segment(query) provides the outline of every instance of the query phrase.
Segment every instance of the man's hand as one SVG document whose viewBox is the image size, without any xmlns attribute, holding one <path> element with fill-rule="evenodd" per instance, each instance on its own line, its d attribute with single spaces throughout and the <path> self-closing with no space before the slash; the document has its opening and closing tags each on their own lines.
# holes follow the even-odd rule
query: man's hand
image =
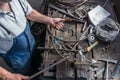
<svg viewBox="0 0 120 80">
<path fill-rule="evenodd" d="M 52 18 L 49 20 L 49 24 L 57 29 L 59 29 L 63 27 L 64 26 L 63 21 L 64 23 L 65 19 L 57 18 Z"/>
<path fill-rule="evenodd" d="M 0 80 L 2 79 L 3 80 L 24 80 L 28 78 L 27 76 L 24 76 L 20 74 L 14 74 L 6 70 L 0 66 Z"/>
<path fill-rule="evenodd" d="M 5 75 L 3 79 L 4 80 L 25 80 L 29 77 L 25 76 L 24 76 L 20 74 L 14 74 L 10 73 L 6 75 Z"/>
</svg>

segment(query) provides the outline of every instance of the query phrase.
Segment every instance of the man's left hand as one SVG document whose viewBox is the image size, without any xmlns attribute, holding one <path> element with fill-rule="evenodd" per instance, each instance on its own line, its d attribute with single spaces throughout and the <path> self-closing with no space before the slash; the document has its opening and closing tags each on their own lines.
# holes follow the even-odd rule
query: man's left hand
<svg viewBox="0 0 120 80">
<path fill-rule="evenodd" d="M 66 20 L 65 19 L 59 18 L 51 18 L 49 22 L 49 24 L 57 29 L 59 29 L 63 27 L 64 25 L 64 23 L 62 23 Z"/>
</svg>

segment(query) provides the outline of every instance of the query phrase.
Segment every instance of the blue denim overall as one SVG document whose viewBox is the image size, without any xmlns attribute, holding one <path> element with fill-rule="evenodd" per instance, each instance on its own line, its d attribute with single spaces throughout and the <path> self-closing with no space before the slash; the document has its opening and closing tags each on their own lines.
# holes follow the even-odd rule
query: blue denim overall
<svg viewBox="0 0 120 80">
<path fill-rule="evenodd" d="M 35 41 L 33 36 L 30 31 L 30 27 L 28 22 L 26 25 L 26 28 L 23 33 L 22 33 L 14 39 L 14 41 L 13 46 L 9 52 L 3 56 L 4 60 L 8 63 L 14 72 L 17 73 L 25 74 L 29 68 L 31 60 L 31 54 L 35 46 Z"/>
</svg>

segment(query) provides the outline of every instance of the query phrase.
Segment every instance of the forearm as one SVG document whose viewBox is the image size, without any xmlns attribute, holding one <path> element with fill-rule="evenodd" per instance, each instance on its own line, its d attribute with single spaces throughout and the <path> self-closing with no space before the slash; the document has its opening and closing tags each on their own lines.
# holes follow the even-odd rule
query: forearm
<svg viewBox="0 0 120 80">
<path fill-rule="evenodd" d="M 40 13 L 33 9 L 31 13 L 27 16 L 27 20 L 28 19 L 35 22 L 39 22 L 47 24 L 49 24 L 49 23 L 52 18 L 44 15 Z"/>
<path fill-rule="evenodd" d="M 35 22 L 39 22 L 51 25 L 51 26 L 57 28 L 55 29 L 59 29 L 64 25 L 63 22 L 64 21 L 66 20 L 59 18 L 52 18 L 44 15 L 40 13 L 33 9 L 31 13 L 27 16 L 27 20 L 28 19 Z"/>
</svg>

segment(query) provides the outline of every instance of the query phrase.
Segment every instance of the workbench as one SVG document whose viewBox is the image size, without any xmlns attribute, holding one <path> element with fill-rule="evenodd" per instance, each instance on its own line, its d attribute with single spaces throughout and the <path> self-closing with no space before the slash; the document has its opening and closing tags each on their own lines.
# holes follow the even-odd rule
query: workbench
<svg viewBox="0 0 120 80">
<path fill-rule="evenodd" d="M 120 40 L 120 35 L 112 42 L 108 43 L 104 43 L 100 41 L 98 45 L 97 45 L 91 50 L 85 54 L 85 56 L 81 56 L 79 50 L 87 48 L 90 45 L 87 40 L 80 40 L 81 35 L 85 32 L 83 31 L 87 30 L 90 24 L 91 24 L 88 17 L 86 16 L 84 20 L 88 23 L 82 22 L 75 22 L 69 21 L 64 23 L 64 27 L 60 30 L 55 29 L 48 25 L 46 30 L 45 47 L 46 48 L 42 48 L 38 46 L 38 49 L 44 49 L 43 63 L 42 66 L 43 69 L 48 67 L 60 60 L 66 57 L 70 57 L 67 59 L 65 59 L 65 61 L 60 63 L 53 67 L 43 72 L 43 76 L 47 79 L 47 77 L 52 77 L 52 79 L 48 79 L 49 80 L 105 80 L 105 68 L 106 62 L 97 60 L 101 59 L 101 58 L 109 60 L 119 60 L 120 55 L 120 51 L 119 44 L 120 46 L 119 38 Z M 52 3 L 48 2 L 48 16 L 53 17 L 70 18 L 69 16 L 62 13 L 55 9 L 51 8 L 51 4 Z M 96 6 L 99 5 L 103 6 L 104 5 L 106 0 L 89 0 L 92 2 L 87 2 L 80 7 L 92 9 Z M 110 17 L 116 21 L 117 21 L 117 18 L 115 14 L 111 0 L 108 0 L 108 1 L 104 7 L 107 11 L 111 13 L 111 15 Z M 108 70 L 108 80 L 120 80 L 119 79 L 120 74 L 116 74 L 118 75 L 113 79 L 110 78 L 111 73 L 113 70 L 116 64 L 114 63 L 110 63 L 108 62 L 109 67 Z M 104 68 L 103 72 L 96 77 L 94 75 L 96 72 Z M 96 61 L 98 62 L 94 64 L 95 63 L 91 63 L 95 61 Z M 85 25 L 85 30 L 82 29 Z M 94 70 L 97 68 L 97 69 L 95 72 Z M 71 1 L 73 0 L 68 0 Z M 82 57 L 82 59 L 80 58 Z"/>
</svg>

